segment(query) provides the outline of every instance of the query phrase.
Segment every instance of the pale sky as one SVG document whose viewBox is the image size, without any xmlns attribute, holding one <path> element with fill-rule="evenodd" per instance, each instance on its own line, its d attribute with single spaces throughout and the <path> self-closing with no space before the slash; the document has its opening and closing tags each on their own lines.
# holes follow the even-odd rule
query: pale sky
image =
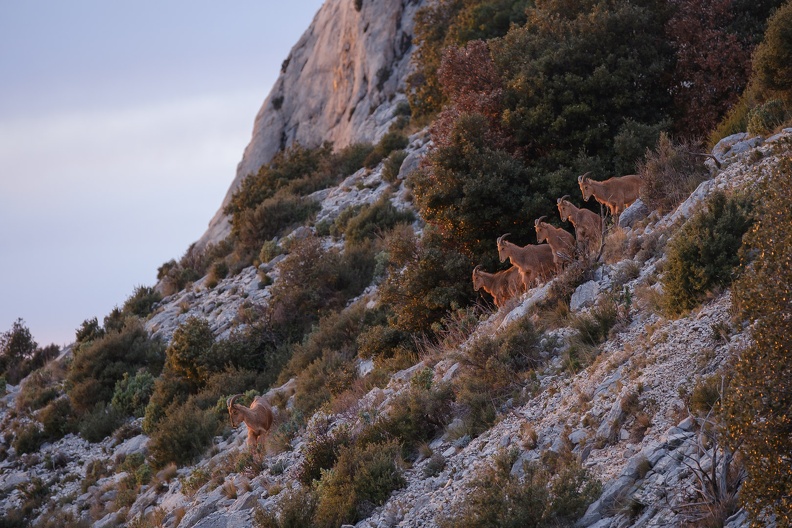
<svg viewBox="0 0 792 528">
<path fill-rule="evenodd" d="M 40 345 L 71 343 L 81 322 L 94 316 L 100 320 L 129 296 L 137 285 L 154 286 L 159 265 L 179 256 L 205 231 L 235 175 L 236 166 L 251 136 L 254 118 L 279 74 L 281 63 L 312 20 L 322 0 L 257 1 L 152 0 L 0 0 L 0 332 L 6 332 L 20 316 Z"/>
</svg>

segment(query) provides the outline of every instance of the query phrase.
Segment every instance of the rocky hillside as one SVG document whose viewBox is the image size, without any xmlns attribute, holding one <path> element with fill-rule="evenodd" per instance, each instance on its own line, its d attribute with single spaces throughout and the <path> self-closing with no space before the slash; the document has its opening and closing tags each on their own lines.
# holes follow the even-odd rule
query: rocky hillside
<svg viewBox="0 0 792 528">
<path fill-rule="evenodd" d="M 85 320 L 72 347 L 0 394 L 0 526 L 205 528 L 313 526 L 397 527 L 570 526 L 603 528 L 718 525 L 747 528 L 750 514 L 739 503 L 751 458 L 723 422 L 727 384 L 757 338 L 750 323 L 737 316 L 741 293 L 733 275 L 759 267 L 765 256 L 752 249 L 739 259 L 759 204 L 773 195 L 762 183 L 790 170 L 792 118 L 782 99 L 746 100 L 738 117 L 728 117 L 707 160 L 664 133 L 674 115 L 696 116 L 697 106 L 674 106 L 662 81 L 691 85 L 677 69 L 677 51 L 703 45 L 676 31 L 701 17 L 680 7 L 672 17 L 626 1 L 589 13 L 575 2 L 455 2 L 328 0 L 282 66 L 281 76 L 265 101 L 229 192 L 204 237 L 180 259 L 163 264 L 157 288 L 142 287 L 103 320 Z M 499 267 L 495 237 L 507 231 L 527 242 L 540 214 L 560 226 L 554 204 L 564 193 L 583 206 L 574 178 L 585 171 L 618 172 L 632 166 L 645 177 L 642 195 L 608 229 L 599 253 L 580 257 L 546 280 L 494 307 L 489 294 L 470 287 L 471 269 Z M 248 445 L 248 424 L 229 422 L 229 396 L 248 406 L 257 395 L 272 407 L 274 421 L 261 445 Z M 649 43 L 634 54 L 612 30 L 630 26 Z M 757 38 L 761 25 L 745 24 L 724 37 Z M 416 67 L 425 81 L 408 94 L 407 77 Z M 584 56 L 576 73 L 565 72 L 570 58 Z M 778 511 L 759 520 L 784 526 Z M 722 111 L 700 126 L 709 131 Z"/>
<path fill-rule="evenodd" d="M 524 464 L 571 452 L 602 486 L 578 526 L 670 526 L 696 517 L 702 476 L 720 463 L 721 447 L 705 437 L 702 419 L 690 411 L 690 392 L 715 373 L 745 346 L 747 335 L 730 321 L 730 291 L 721 292 L 682 318 L 671 320 L 658 314 L 655 301 L 658 267 L 664 264 L 663 252 L 619 250 L 573 293 L 570 308 L 574 316 L 595 313 L 616 300 L 619 321 L 588 367 L 576 372 L 568 364 L 578 328 L 558 327 L 542 337 L 543 365 L 518 397 L 504 402 L 496 424 L 474 438 L 459 432 L 459 421 L 451 423 L 423 449 L 421 457 L 403 468 L 404 482 L 381 506 L 371 509 L 356 527 L 435 526 L 464 508 L 471 485 L 508 453 L 512 475 L 522 475 Z M 4 512 L 23 507 L 38 490 L 45 489 L 50 504 L 58 504 L 60 519 L 83 519 L 99 527 L 120 525 L 213 528 L 250 525 L 257 511 L 277 511 L 300 487 L 298 476 L 313 441 L 335 431 L 360 429 L 373 417 L 395 412 L 417 376 L 430 372 L 432 384 L 450 383 L 466 369 L 465 350 L 483 336 L 495 336 L 524 320 L 537 317 L 536 307 L 550 294 L 553 282 L 517 298 L 498 311 L 485 313 L 467 338 L 428 351 L 420 362 L 395 374 L 383 388 L 374 388 L 341 409 L 321 411 L 287 444 L 258 459 L 248 453 L 245 425 L 226 437 L 217 437 L 207 457 L 194 465 L 164 469 L 132 496 L 124 483 L 135 467 L 124 461 L 147 453 L 148 436 L 139 433 L 140 421 L 128 423 L 123 431 L 94 445 L 73 434 L 42 446 L 38 453 L 18 456 L 8 446 L 0 480 Z M 736 136 L 726 139 L 715 150 L 723 166 L 671 214 L 646 218 L 639 201 L 627 214 L 634 226 L 622 229 L 623 246 L 649 247 L 648 240 L 665 240 L 717 189 L 737 190 L 753 184 L 790 152 L 788 144 L 792 129 L 766 140 Z M 191 290 L 165 299 L 147 323 L 149 330 L 167 339 L 181 319 L 195 313 L 209 317 L 214 333 L 228 332 L 242 303 L 266 302 L 268 289 L 255 286 L 256 269 L 251 268 L 209 290 L 200 280 Z M 334 215 L 353 204 L 375 200 L 383 186 L 379 171 L 361 172 L 321 196 L 322 215 Z M 267 395 L 287 411 L 293 400 L 293 382 Z M 9 386 L 2 410 L 2 423 L 10 421 L 18 388 Z M 411 139 L 410 152 L 419 157 L 425 141 L 420 133 Z M 728 527 L 746 526 L 746 516 L 740 512 L 727 522 Z M 400 190 L 393 199 L 396 206 L 405 207 Z M 366 293 L 370 303 L 377 303 L 376 289 Z M 278 261 L 263 265 L 277 273 Z"/>
</svg>

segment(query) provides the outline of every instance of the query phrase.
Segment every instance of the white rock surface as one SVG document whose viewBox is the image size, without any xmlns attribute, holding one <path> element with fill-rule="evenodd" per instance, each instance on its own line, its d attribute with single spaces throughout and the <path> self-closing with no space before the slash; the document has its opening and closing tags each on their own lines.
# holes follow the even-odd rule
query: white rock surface
<svg viewBox="0 0 792 528">
<path fill-rule="evenodd" d="M 218 242 L 230 233 L 230 224 L 222 211 L 244 178 L 255 173 L 281 149 L 295 143 L 312 148 L 330 140 L 337 149 L 356 142 L 376 142 L 398 116 L 397 109 L 400 103 L 406 103 L 404 82 L 411 68 L 413 17 L 426 0 L 363 2 L 361 11 L 357 11 L 352 0 L 326 0 L 311 24 L 284 61 L 281 74 L 255 118 L 252 137 L 237 168 L 237 173 L 219 210 L 210 222 L 208 230 L 198 242 L 199 248 L 210 242 Z"/>
</svg>

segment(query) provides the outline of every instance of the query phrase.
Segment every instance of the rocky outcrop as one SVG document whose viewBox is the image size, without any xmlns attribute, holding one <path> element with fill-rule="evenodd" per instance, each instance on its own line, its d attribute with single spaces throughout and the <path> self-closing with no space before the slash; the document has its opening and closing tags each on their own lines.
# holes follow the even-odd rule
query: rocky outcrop
<svg viewBox="0 0 792 528">
<path fill-rule="evenodd" d="M 210 223 L 207 231 L 198 242 L 199 246 L 222 240 L 230 231 L 229 221 L 222 211 L 244 178 L 256 172 L 280 150 L 295 143 L 311 147 L 330 140 L 338 149 L 356 142 L 374 142 L 385 133 L 397 115 L 401 104 L 406 104 L 404 89 L 412 51 L 413 17 L 426 0 L 401 0 L 384 2 L 344 0 L 327 0 L 282 65 L 281 74 L 255 119 L 252 137 L 238 166 L 236 175 L 219 210 Z"/>
</svg>

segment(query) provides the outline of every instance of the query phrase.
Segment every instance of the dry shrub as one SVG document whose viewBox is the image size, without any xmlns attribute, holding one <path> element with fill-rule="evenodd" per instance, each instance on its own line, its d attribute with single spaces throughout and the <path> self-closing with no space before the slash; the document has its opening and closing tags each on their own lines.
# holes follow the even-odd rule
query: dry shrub
<svg viewBox="0 0 792 528">
<path fill-rule="evenodd" d="M 317 492 L 307 486 L 297 489 L 291 489 L 284 493 L 274 510 L 266 510 L 257 506 L 254 515 L 254 523 L 257 528 L 299 528 L 313 526 L 313 518 L 317 502 Z M 279 495 L 280 490 L 274 485 L 269 491 L 270 496 Z"/>
<path fill-rule="evenodd" d="M 574 262 L 560 273 L 551 284 L 547 295 L 539 304 L 538 318 L 540 322 L 539 327 L 543 329 L 551 329 L 566 326 L 570 314 L 569 305 L 571 297 L 578 286 L 593 278 L 592 262 L 585 260 Z"/>
<path fill-rule="evenodd" d="M 314 521 L 316 526 L 329 528 L 345 524 L 353 524 L 359 520 L 368 517 L 376 507 L 384 504 L 393 490 L 401 488 L 405 484 L 399 455 L 400 447 L 396 441 L 381 443 L 375 443 L 362 446 L 357 445 L 341 448 L 337 462 L 331 470 L 323 474 L 320 482 L 317 487 L 319 498 Z"/>
<path fill-rule="evenodd" d="M 616 226 L 607 233 L 605 239 L 602 254 L 603 261 L 609 264 L 613 264 L 629 257 L 630 238 L 628 238 L 626 231 L 620 227 Z"/>
<path fill-rule="evenodd" d="M 600 495 L 601 485 L 578 461 L 561 456 L 535 463 L 525 463 L 521 469 L 522 479 L 517 472 L 512 472 L 517 452 L 513 451 L 509 453 L 502 452 L 495 456 L 495 466 L 482 471 L 471 485 L 471 491 L 458 508 L 439 523 L 442 528 L 482 528 L 492 526 L 537 527 L 570 526 L 585 513 L 587 506 Z"/>
<path fill-rule="evenodd" d="M 675 143 L 667 134 L 662 133 L 657 145 L 653 151 L 647 151 L 645 159 L 639 164 L 638 173 L 643 181 L 641 188 L 641 199 L 650 209 L 665 213 L 672 210 L 690 195 L 702 181 L 708 178 L 708 172 L 702 162 L 704 158 L 693 154 L 699 147 L 692 143 L 685 141 Z"/>
</svg>

